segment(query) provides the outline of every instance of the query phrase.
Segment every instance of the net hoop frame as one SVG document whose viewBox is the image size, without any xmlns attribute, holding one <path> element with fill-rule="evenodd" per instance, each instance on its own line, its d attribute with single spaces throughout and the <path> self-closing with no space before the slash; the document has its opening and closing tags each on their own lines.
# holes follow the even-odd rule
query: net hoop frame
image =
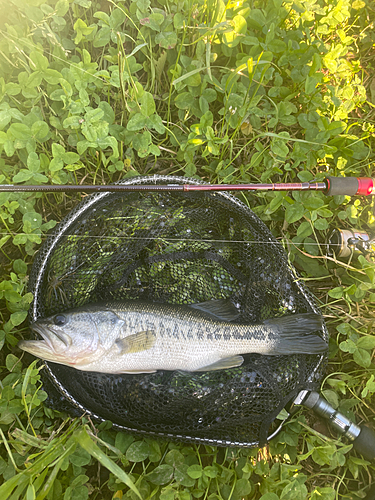
<svg viewBox="0 0 375 500">
<path fill-rule="evenodd" d="M 35 297 L 29 311 L 29 321 L 33 322 L 39 318 L 37 305 L 40 299 L 43 277 L 50 257 L 62 238 L 69 233 L 69 228 L 86 212 L 90 210 L 100 201 L 114 194 L 110 192 L 100 192 L 89 195 L 72 210 L 73 214 L 69 213 L 56 227 L 48 237 L 44 244 L 48 249 L 42 258 L 36 258 L 37 269 L 33 265 L 34 279 L 31 291 Z M 114 430 L 165 439 L 199 443 L 214 446 L 223 446 L 253 448 L 265 444 L 257 441 L 222 440 L 164 432 L 148 431 L 125 426 L 115 423 L 111 423 Z M 74 396 L 72 396 L 56 376 L 49 362 L 44 361 L 43 365 L 47 375 L 63 398 L 83 414 L 93 419 L 99 423 L 109 421 L 82 405 Z M 117 182 L 114 184 L 159 184 L 164 183 L 172 185 L 181 184 L 208 184 L 203 181 L 184 177 L 154 174 L 156 175 L 134 177 Z M 288 271 L 313 311 L 317 314 L 321 314 L 312 296 L 305 288 L 294 269 L 288 265 Z M 228 192 L 219 192 L 214 195 L 222 197 L 238 208 L 253 213 L 244 203 Z M 317 373 L 322 370 L 326 362 L 326 354 L 321 354 L 308 380 L 313 381 Z M 267 437 L 267 441 L 275 437 L 281 430 L 287 419 L 280 423 L 276 429 Z M 329 338 L 325 324 L 323 322 L 322 330 L 325 338 Z M 259 218 L 259 223 L 267 229 L 263 222 Z M 280 243 L 274 240 L 280 247 Z"/>
</svg>

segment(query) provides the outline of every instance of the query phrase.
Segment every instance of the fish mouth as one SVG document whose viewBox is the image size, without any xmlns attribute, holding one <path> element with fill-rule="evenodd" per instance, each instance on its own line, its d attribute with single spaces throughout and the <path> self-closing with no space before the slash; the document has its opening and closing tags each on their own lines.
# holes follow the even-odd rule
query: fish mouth
<svg viewBox="0 0 375 500">
<path fill-rule="evenodd" d="M 71 344 L 71 340 L 69 336 L 38 324 L 34 324 L 30 327 L 33 332 L 38 333 L 38 337 L 42 337 L 44 340 L 23 340 L 18 343 L 18 347 L 27 352 L 35 356 L 48 361 L 59 362 L 61 360 L 66 358 L 66 351 Z"/>
<path fill-rule="evenodd" d="M 66 348 L 70 347 L 72 343 L 71 338 L 67 335 L 61 332 L 57 331 L 50 327 L 46 329 L 41 325 L 36 324 L 32 324 L 30 328 L 34 332 L 40 335 L 44 340 L 38 342 L 45 342 L 51 350 L 56 351 L 56 347 L 61 350 L 61 345 L 56 346 L 56 339 L 58 344 L 62 343 Z"/>
</svg>

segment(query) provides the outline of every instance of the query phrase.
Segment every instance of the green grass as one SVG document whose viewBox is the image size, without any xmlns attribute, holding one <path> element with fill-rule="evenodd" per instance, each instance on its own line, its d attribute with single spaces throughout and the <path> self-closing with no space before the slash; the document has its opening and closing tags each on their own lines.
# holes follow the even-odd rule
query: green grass
<svg viewBox="0 0 375 500">
<path fill-rule="evenodd" d="M 133 1 L 49 0 L 0 0 L 0 183 L 109 183 L 125 177 L 158 173 L 194 176 L 214 183 L 307 181 L 332 176 L 370 176 L 374 166 L 375 95 L 374 84 L 374 3 L 369 0 L 252 1 L 192 0 L 139 0 Z M 290 500 L 363 499 L 369 483 L 375 479 L 373 466 L 355 454 L 348 443 L 337 439 L 324 424 L 304 410 L 293 417 L 267 449 L 250 451 L 160 442 L 116 432 L 106 423 L 96 427 L 86 418 L 74 420 L 43 405 L 46 395 L 41 387 L 38 365 L 27 366 L 16 343 L 28 334 L 26 314 L 33 297 L 27 291 L 27 280 L 33 258 L 47 232 L 80 201 L 79 195 L 55 195 L 0 193 L 0 313 L 2 321 L 0 332 L 0 498 L 33 500 L 132 498 L 170 500 L 200 498 L 204 500 Z M 343 263 L 326 257 L 322 245 L 330 227 L 356 228 L 375 233 L 374 204 L 372 198 L 327 197 L 320 193 L 280 193 L 241 196 L 284 244 L 290 259 L 319 301 L 331 332 L 330 361 L 321 391 L 331 404 L 356 420 L 374 427 L 374 342 L 375 262 L 362 256 Z"/>
</svg>

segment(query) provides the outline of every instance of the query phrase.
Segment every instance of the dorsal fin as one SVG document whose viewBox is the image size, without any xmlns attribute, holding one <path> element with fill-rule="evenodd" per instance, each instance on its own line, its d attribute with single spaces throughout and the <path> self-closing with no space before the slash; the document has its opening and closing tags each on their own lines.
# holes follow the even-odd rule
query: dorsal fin
<svg viewBox="0 0 375 500">
<path fill-rule="evenodd" d="M 239 316 L 239 312 L 229 299 L 219 299 L 215 300 L 211 300 L 200 303 L 194 304 L 190 304 L 189 307 L 203 312 L 209 315 L 214 319 L 228 322 L 237 320 Z"/>
</svg>

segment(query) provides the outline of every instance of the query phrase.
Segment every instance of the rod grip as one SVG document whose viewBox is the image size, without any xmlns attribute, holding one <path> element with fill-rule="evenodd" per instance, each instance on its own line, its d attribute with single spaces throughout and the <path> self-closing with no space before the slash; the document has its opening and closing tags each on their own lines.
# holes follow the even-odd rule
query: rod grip
<svg viewBox="0 0 375 500">
<path fill-rule="evenodd" d="M 357 195 L 371 195 L 374 191 L 375 187 L 375 183 L 374 179 L 362 177 L 358 178 L 354 177 L 330 177 L 332 176 L 326 178 L 327 189 L 326 194 L 331 196 L 338 195 L 346 195 L 350 196 Z"/>
<path fill-rule="evenodd" d="M 365 459 L 370 461 L 375 458 L 375 434 L 373 430 L 368 427 L 363 425 L 361 427 L 361 431 L 357 438 L 353 442 L 353 446 L 357 452 L 359 452 Z"/>
</svg>

